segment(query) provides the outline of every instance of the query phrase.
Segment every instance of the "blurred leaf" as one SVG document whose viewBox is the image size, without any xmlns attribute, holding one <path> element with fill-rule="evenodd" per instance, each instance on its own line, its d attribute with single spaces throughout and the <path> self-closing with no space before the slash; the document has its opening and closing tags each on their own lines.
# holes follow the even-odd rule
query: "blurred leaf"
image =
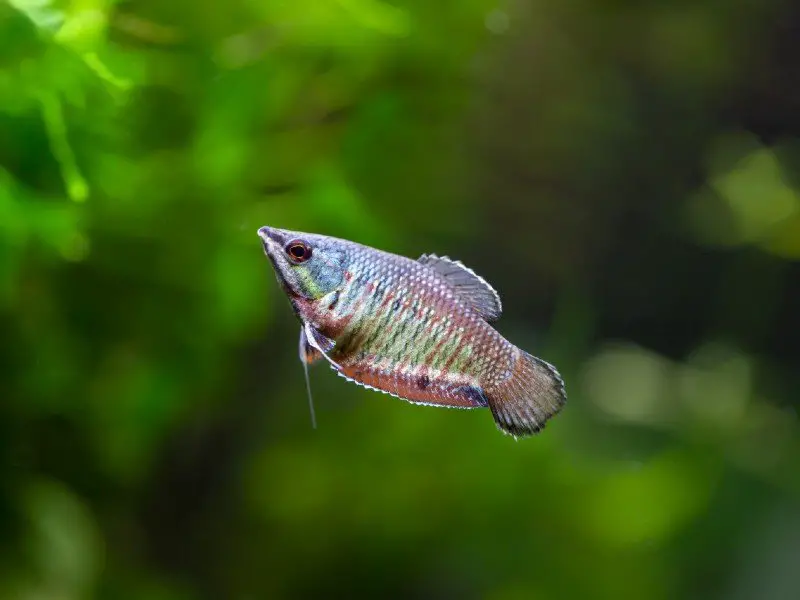
<svg viewBox="0 0 800 600">
<path fill-rule="evenodd" d="M 701 515 L 709 500 L 714 480 L 711 472 L 692 457 L 679 454 L 666 454 L 641 465 L 623 465 L 601 482 L 586 498 L 586 524 L 601 540 L 612 545 L 624 545 L 661 544 L 679 533 L 693 519 Z"/>
<path fill-rule="evenodd" d="M 19 498 L 30 521 L 30 528 L 24 543 L 26 551 L 34 566 L 34 574 L 32 580 L 21 582 L 18 592 L 21 600 L 44 598 L 57 598 L 65 600 L 78 600 L 88 596 L 102 567 L 104 550 L 92 516 L 82 502 L 63 486 L 53 481 L 42 480 L 29 482 Z"/>
<path fill-rule="evenodd" d="M 796 222 L 800 222 L 800 194 L 787 183 L 775 151 L 761 147 L 749 136 L 729 136 L 718 140 L 710 161 L 718 170 L 709 181 L 709 187 L 694 196 L 688 207 L 690 221 L 699 239 L 708 243 L 728 245 L 755 244 L 771 252 L 790 258 L 795 256 L 792 232 Z M 736 160 L 735 155 L 748 152 Z"/>
</svg>

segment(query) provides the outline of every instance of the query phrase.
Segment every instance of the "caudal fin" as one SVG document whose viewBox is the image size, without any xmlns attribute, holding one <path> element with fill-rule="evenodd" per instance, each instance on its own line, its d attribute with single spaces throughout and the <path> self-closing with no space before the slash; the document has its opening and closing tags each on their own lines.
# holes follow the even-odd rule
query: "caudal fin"
<svg viewBox="0 0 800 600">
<path fill-rule="evenodd" d="M 566 393 L 564 383 L 555 367 L 544 361 L 520 350 L 520 354 L 514 366 L 510 377 L 490 390 L 486 390 L 488 403 L 498 428 L 507 433 L 516 437 L 532 435 L 541 431 L 547 420 L 560 411 L 566 401 Z"/>
</svg>

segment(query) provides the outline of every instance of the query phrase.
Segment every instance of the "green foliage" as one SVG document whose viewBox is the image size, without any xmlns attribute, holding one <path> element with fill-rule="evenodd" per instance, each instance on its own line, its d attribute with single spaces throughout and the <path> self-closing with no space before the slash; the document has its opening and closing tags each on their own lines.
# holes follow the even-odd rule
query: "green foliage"
<svg viewBox="0 0 800 600">
<path fill-rule="evenodd" d="M 745 133 L 747 118 L 721 122 L 733 90 L 757 106 L 761 72 L 780 63 L 767 44 L 784 3 L 664 3 L 327 0 L 173 0 L 12 0 L 0 4 L 0 528 L 0 598 L 149 599 L 323 597 L 612 598 L 740 598 L 758 582 L 759 598 L 790 598 L 800 591 L 795 568 L 780 559 L 797 554 L 800 535 L 796 356 L 795 284 L 800 247 L 797 131 L 791 128 L 792 104 L 765 108 L 787 122 L 775 137 Z M 517 443 L 495 431 L 488 414 L 418 408 L 347 384 L 324 369 L 311 372 L 321 429 L 308 427 L 302 373 L 296 359 L 296 324 L 270 273 L 255 232 L 262 224 L 338 235 L 409 255 L 434 252 L 463 258 L 501 291 L 507 309 L 499 329 L 517 344 L 560 365 L 571 402 L 541 437 Z"/>
</svg>

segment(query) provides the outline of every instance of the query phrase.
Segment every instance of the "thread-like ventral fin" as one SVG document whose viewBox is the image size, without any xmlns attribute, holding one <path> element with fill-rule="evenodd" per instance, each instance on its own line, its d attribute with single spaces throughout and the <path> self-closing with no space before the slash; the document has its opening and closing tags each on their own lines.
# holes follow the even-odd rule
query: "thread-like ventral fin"
<svg viewBox="0 0 800 600">
<path fill-rule="evenodd" d="M 418 261 L 434 270 L 450 284 L 462 299 L 466 302 L 480 315 L 488 322 L 496 321 L 502 314 L 502 305 L 499 295 L 485 280 L 459 261 L 452 260 L 448 257 L 439 257 L 433 254 L 420 256 Z"/>
<path fill-rule="evenodd" d="M 498 428 L 504 432 L 515 437 L 532 435 L 542 430 L 548 420 L 562 409 L 566 401 L 566 393 L 564 383 L 557 370 L 550 364 L 519 349 L 520 354 L 512 368 L 511 376 L 505 381 L 486 392 L 488 403 Z"/>
</svg>

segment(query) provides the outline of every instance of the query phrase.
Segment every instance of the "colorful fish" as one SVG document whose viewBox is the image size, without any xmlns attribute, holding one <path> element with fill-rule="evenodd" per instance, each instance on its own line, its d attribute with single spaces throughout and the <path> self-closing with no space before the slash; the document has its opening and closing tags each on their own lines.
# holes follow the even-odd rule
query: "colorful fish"
<svg viewBox="0 0 800 600">
<path fill-rule="evenodd" d="M 264 227 L 257 230 L 279 281 L 301 322 L 300 358 L 306 365 L 324 358 L 342 376 L 353 382 L 418 404 L 463 408 L 489 408 L 499 429 L 516 437 L 538 433 L 566 401 L 564 383 L 555 367 L 511 344 L 489 324 L 500 318 L 502 307 L 498 293 L 484 280 L 460 262 L 429 254 L 415 260 L 333 237 Z"/>
</svg>

